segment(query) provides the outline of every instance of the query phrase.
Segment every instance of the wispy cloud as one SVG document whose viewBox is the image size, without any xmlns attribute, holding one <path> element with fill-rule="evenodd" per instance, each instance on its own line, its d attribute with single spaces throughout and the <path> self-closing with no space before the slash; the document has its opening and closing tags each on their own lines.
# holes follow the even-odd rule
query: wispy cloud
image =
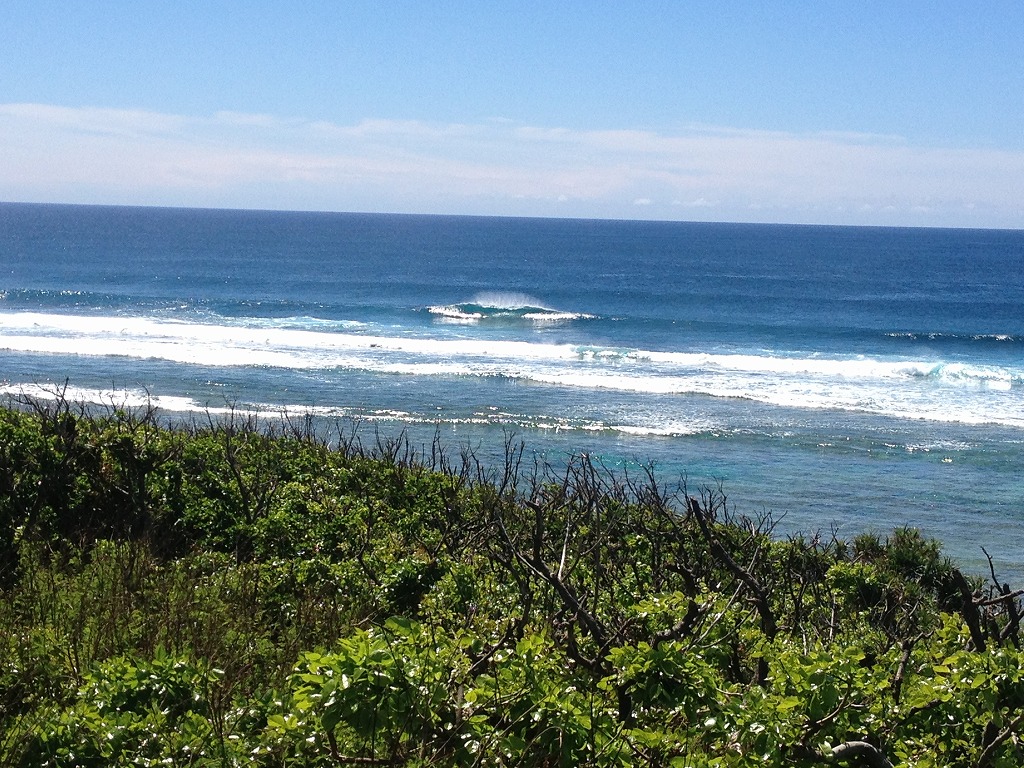
<svg viewBox="0 0 1024 768">
<path fill-rule="evenodd" d="M 179 116 L 140 110 L 122 110 L 99 108 L 71 108 L 39 104 L 9 104 L 0 106 L 0 117 L 13 127 L 31 128 L 66 132 L 70 134 L 95 134 L 127 137 L 144 135 L 179 134 L 188 129 L 190 119 Z"/>
<path fill-rule="evenodd" d="M 544 215 L 1024 227 L 1024 152 L 913 146 L 898 137 L 835 132 L 806 135 L 696 125 L 671 134 L 637 130 L 575 130 L 494 120 L 471 125 L 369 119 L 349 125 L 307 119 L 227 112 L 198 117 L 133 110 L 0 104 L 0 199 L 50 201 Z"/>
</svg>

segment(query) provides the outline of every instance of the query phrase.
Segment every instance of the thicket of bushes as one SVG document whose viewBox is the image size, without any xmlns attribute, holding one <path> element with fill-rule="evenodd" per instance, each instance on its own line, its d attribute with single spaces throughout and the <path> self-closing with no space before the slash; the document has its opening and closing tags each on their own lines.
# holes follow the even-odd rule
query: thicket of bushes
<svg viewBox="0 0 1024 768">
<path fill-rule="evenodd" d="M 400 440 L 364 447 L 344 436 L 319 437 L 308 421 L 262 424 L 240 417 L 168 429 L 151 412 L 112 408 L 93 415 L 59 398 L 0 410 L 0 764 L 16 766 L 202 765 L 703 766 L 798 765 L 1018 766 L 1023 764 L 1024 661 L 1020 649 L 1020 594 L 997 582 L 967 578 L 941 555 L 939 545 L 906 528 L 889 536 L 773 538 L 770 520 L 734 516 L 719 492 L 668 491 L 651 475 L 616 478 L 582 455 L 559 470 L 524 463 L 522 448 L 509 440 L 506 466 L 489 472 L 467 455 L 452 459 L 433 446 L 417 452 Z"/>
</svg>

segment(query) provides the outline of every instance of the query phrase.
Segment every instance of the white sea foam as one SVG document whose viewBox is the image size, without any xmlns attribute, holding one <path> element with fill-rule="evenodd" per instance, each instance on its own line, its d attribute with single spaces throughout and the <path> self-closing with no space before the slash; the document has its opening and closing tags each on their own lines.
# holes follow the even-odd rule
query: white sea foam
<svg viewBox="0 0 1024 768">
<path fill-rule="evenodd" d="M 536 322 L 559 322 L 593 318 L 595 316 L 582 313 L 578 313 L 551 311 L 529 311 L 522 314 L 522 318 Z"/>
<path fill-rule="evenodd" d="M 479 312 L 467 311 L 457 305 L 440 305 L 428 307 L 428 311 L 432 314 L 437 315 L 447 320 L 474 322 L 481 320 L 485 317 L 484 312 Z"/>
<path fill-rule="evenodd" d="M 440 414 L 436 412 L 418 413 L 394 409 L 373 409 L 337 406 L 308 406 L 255 403 L 239 405 L 214 405 L 186 397 L 153 395 L 143 389 L 94 389 L 78 387 L 24 384 L 20 385 L 0 385 L 0 396 L 46 401 L 65 400 L 69 402 L 115 409 L 151 408 L 168 413 L 189 414 L 200 413 L 216 417 L 253 416 L 265 420 L 283 419 L 308 415 L 328 419 L 347 419 L 357 422 L 396 423 L 402 425 L 447 425 L 510 426 L 518 429 L 578 432 L 615 432 L 627 435 L 671 437 L 699 434 L 709 429 L 708 424 L 675 422 L 658 426 L 610 424 L 590 419 L 521 414 L 495 410 L 474 413 L 470 416 Z"/>
<path fill-rule="evenodd" d="M 701 434 L 709 431 L 706 426 L 694 423 L 690 424 L 678 422 L 673 422 L 658 426 L 613 425 L 609 428 L 615 431 L 630 435 L 641 436 L 672 437 Z"/>
<path fill-rule="evenodd" d="M 162 395 L 154 395 L 142 389 L 94 389 L 70 386 L 51 386 L 39 384 L 8 384 L 0 386 L 0 395 L 31 400 L 48 401 L 64 400 L 68 402 L 122 409 L 152 408 L 173 413 L 209 413 L 215 415 L 242 415 L 257 414 L 258 410 L 202 403 L 187 397 Z"/>
<path fill-rule="evenodd" d="M 339 357 L 368 352 L 377 357 L 391 352 L 421 357 L 530 361 L 549 360 L 639 364 L 655 374 L 707 371 L 822 377 L 832 379 L 928 379 L 1005 389 L 1024 383 L 1024 371 L 941 361 L 911 360 L 882 360 L 860 357 L 843 359 L 812 356 L 793 357 L 774 354 L 715 354 L 700 352 L 666 352 L 504 340 L 423 338 L 331 332 L 306 328 L 263 326 L 237 326 L 114 316 L 77 316 L 34 313 L 0 313 L 0 347 L 13 351 L 150 358 L 205 365 L 254 365 L 296 368 L 338 367 Z"/>
<path fill-rule="evenodd" d="M 591 319 L 595 316 L 582 313 L 566 312 L 533 307 L 501 308 L 481 308 L 473 303 L 463 305 L 439 305 L 427 307 L 427 311 L 445 321 L 452 322 L 477 323 L 486 320 L 512 321 L 523 320 L 533 323 L 558 323 L 584 319 Z"/>
<path fill-rule="evenodd" d="M 150 360 L 209 367 L 262 367 L 297 370 L 356 371 L 403 376 L 499 377 L 570 389 L 598 389 L 659 396 L 681 395 L 739 399 L 795 409 L 834 409 L 973 424 L 990 423 L 1024 426 L 1021 395 L 1024 368 L 973 365 L 947 360 L 911 360 L 805 355 L 674 352 L 479 338 L 440 338 L 373 335 L 334 321 L 325 328 L 306 319 L 233 325 L 165 320 L 148 317 L 92 316 L 16 312 L 0 314 L 0 349 L 23 353 Z"/>
</svg>

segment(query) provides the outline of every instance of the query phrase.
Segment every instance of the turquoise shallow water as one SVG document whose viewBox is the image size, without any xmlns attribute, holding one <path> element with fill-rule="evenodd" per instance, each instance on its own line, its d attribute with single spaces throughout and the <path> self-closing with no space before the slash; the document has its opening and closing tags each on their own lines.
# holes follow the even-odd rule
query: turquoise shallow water
<svg viewBox="0 0 1024 768">
<path fill-rule="evenodd" d="M 913 524 L 942 539 L 958 559 L 980 568 L 984 545 L 1006 573 L 1024 573 L 1024 233 L 1016 232 L 250 212 L 2 204 L 0 208 L 0 381 L 5 392 L 45 393 L 67 380 L 76 397 L 104 402 L 150 399 L 171 414 L 233 407 L 273 415 L 284 412 L 357 422 L 362 433 L 405 431 L 414 442 L 429 443 L 436 429 L 453 449 L 469 443 L 483 456 L 497 456 L 509 431 L 554 464 L 583 449 L 618 471 L 652 461 L 666 482 L 685 477 L 690 487 L 721 484 L 738 512 L 777 514 L 782 532 L 839 529 L 841 535 Z"/>
</svg>

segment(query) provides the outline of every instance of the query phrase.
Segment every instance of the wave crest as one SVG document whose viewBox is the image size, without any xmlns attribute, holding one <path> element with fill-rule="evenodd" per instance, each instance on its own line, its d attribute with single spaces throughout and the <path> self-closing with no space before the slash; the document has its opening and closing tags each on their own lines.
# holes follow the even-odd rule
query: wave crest
<svg viewBox="0 0 1024 768">
<path fill-rule="evenodd" d="M 487 292 L 478 294 L 466 302 L 447 305 L 435 305 L 427 307 L 427 311 L 443 321 L 473 323 L 484 321 L 494 321 L 511 322 L 524 321 L 537 323 L 566 322 L 583 319 L 595 319 L 594 315 L 583 313 L 559 310 L 545 305 L 533 297 L 521 293 Z"/>
<path fill-rule="evenodd" d="M 977 333 L 973 334 L 934 332 L 915 332 L 911 331 L 901 332 L 885 332 L 886 338 L 901 339 L 915 342 L 942 343 L 959 343 L 972 342 L 1004 344 L 1009 343 L 1019 343 L 1024 342 L 1024 336 L 1007 333 Z"/>
</svg>

